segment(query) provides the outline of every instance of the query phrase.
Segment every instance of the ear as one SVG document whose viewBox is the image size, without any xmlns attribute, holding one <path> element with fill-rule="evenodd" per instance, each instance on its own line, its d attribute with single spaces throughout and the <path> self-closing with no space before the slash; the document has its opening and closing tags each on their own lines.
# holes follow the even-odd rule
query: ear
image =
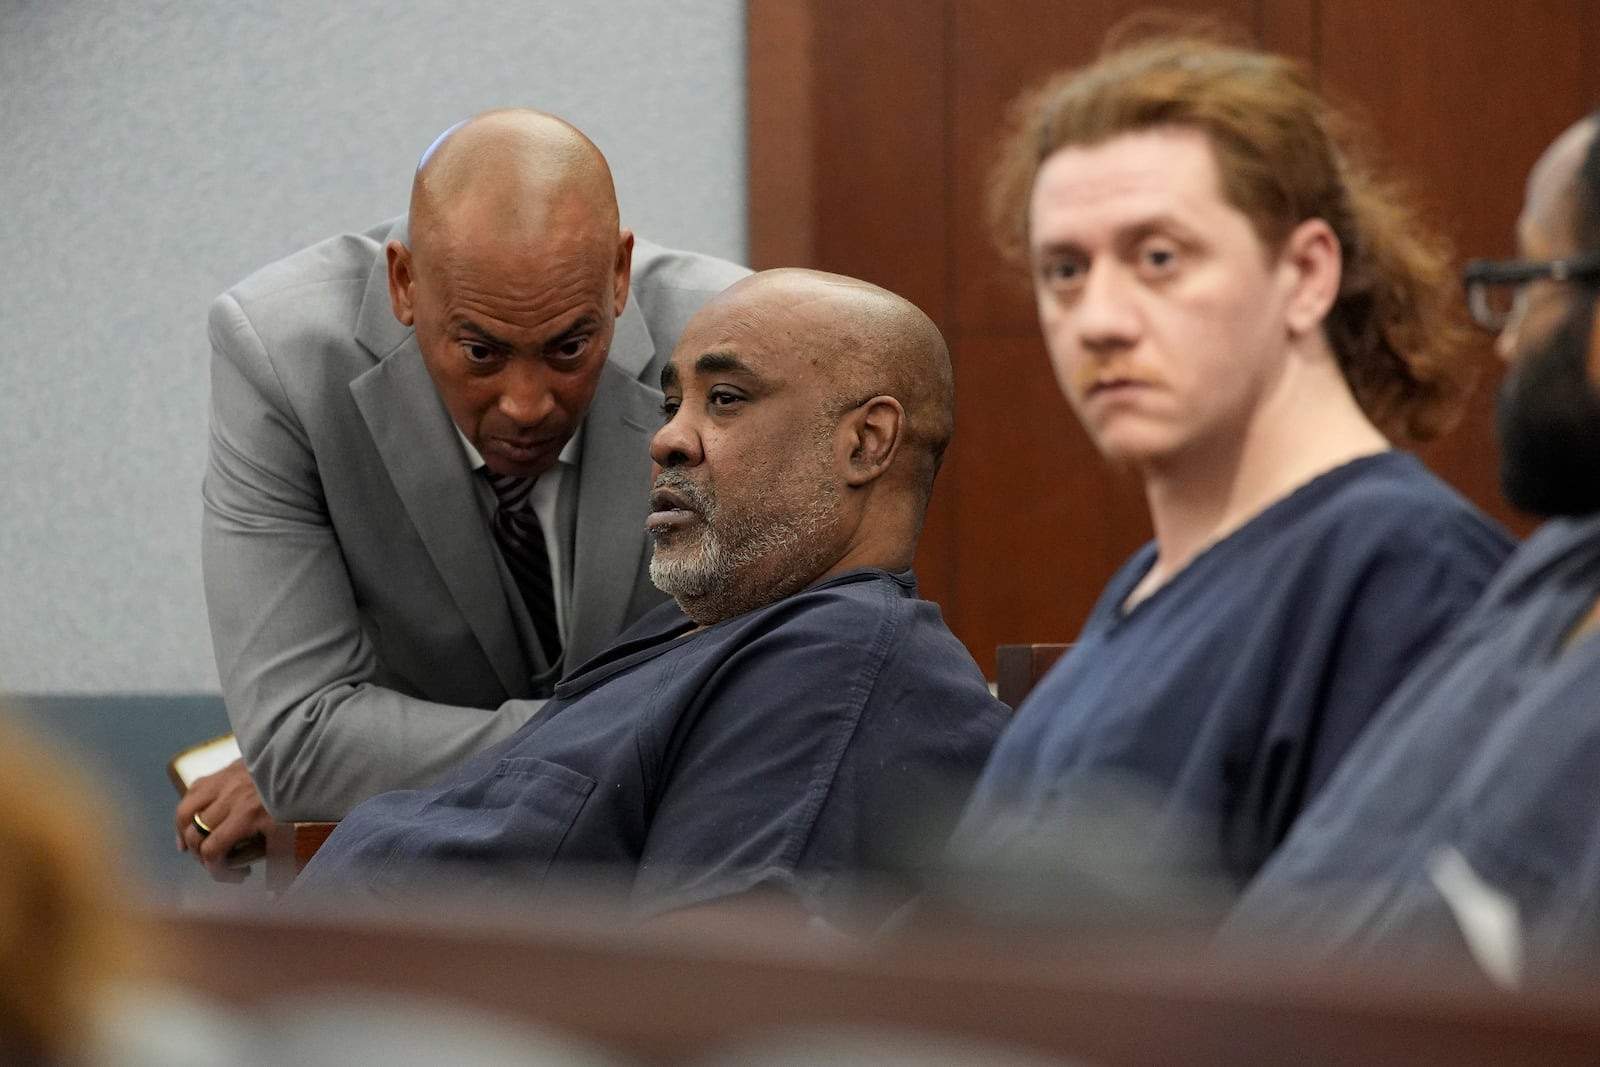
<svg viewBox="0 0 1600 1067">
<path fill-rule="evenodd" d="M 414 265 L 407 247 L 398 240 L 391 240 L 386 246 L 387 277 L 392 310 L 397 320 L 405 326 L 412 326 L 414 322 Z"/>
<path fill-rule="evenodd" d="M 614 315 L 620 316 L 625 308 L 629 293 L 631 274 L 631 259 L 634 243 L 634 236 L 630 230 L 623 228 L 620 232 L 614 267 Z"/>
<path fill-rule="evenodd" d="M 1286 239 L 1279 260 L 1280 268 L 1288 273 L 1289 293 L 1284 311 L 1290 339 L 1299 339 L 1320 329 L 1337 298 L 1342 277 L 1342 257 L 1339 239 L 1325 220 L 1313 218 L 1304 221 L 1294 228 Z"/>
<path fill-rule="evenodd" d="M 848 462 L 845 481 L 853 488 L 863 487 L 880 477 L 891 468 L 904 432 L 906 417 L 903 405 L 893 396 L 879 395 L 868 400 L 845 415 L 844 426 L 847 432 Z"/>
</svg>

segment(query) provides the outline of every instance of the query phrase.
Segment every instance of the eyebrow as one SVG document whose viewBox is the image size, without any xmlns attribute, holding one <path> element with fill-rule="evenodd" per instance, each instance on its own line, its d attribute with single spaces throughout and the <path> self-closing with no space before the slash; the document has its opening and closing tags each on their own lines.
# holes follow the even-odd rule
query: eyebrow
<svg viewBox="0 0 1600 1067">
<path fill-rule="evenodd" d="M 470 319 L 459 316 L 452 320 L 452 325 L 457 332 L 471 334 L 491 346 L 504 350 L 511 350 L 516 347 L 512 342 L 499 336 Z M 573 336 L 596 328 L 600 321 L 597 316 L 586 314 L 575 321 L 560 333 L 551 338 L 548 344 L 558 344 Z"/>
<path fill-rule="evenodd" d="M 712 352 L 699 356 L 694 365 L 697 373 L 739 372 L 760 378 L 747 364 L 732 354 Z"/>
<path fill-rule="evenodd" d="M 1135 244 L 1153 235 L 1161 234 L 1168 235 L 1183 243 L 1193 243 L 1195 239 L 1193 227 L 1186 224 L 1172 213 L 1164 212 L 1138 219 L 1116 228 L 1110 235 L 1113 246 L 1124 247 Z M 1032 255 L 1082 252 L 1085 248 L 1085 242 L 1074 238 L 1046 239 L 1032 248 Z"/>
<path fill-rule="evenodd" d="M 1173 215 L 1164 213 L 1126 226 L 1115 234 L 1115 239 L 1128 245 L 1135 245 L 1149 237 L 1157 235 L 1169 236 L 1181 243 L 1192 243 L 1196 240 L 1194 228 Z"/>
<path fill-rule="evenodd" d="M 599 324 L 599 318 L 590 314 L 584 314 L 556 336 L 557 341 L 585 331 L 595 329 Z"/>
<path fill-rule="evenodd" d="M 745 375 L 759 383 L 765 381 L 764 377 L 750 366 L 736 356 L 728 353 L 710 352 L 701 355 L 694 361 L 693 370 L 696 375 L 723 373 L 735 373 Z M 661 373 L 661 386 L 664 391 L 679 384 L 679 375 L 675 365 L 670 362 L 663 366 Z"/>
<path fill-rule="evenodd" d="M 493 346 L 503 349 L 512 347 L 509 342 L 501 338 L 472 321 L 467 319 L 458 317 L 453 321 L 453 325 L 458 332 L 470 333 Z"/>
</svg>

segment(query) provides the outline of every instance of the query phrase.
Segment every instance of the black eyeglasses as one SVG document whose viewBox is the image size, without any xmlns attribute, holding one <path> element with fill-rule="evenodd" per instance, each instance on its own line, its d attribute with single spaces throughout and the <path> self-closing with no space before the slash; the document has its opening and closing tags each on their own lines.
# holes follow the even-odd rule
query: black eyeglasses
<svg viewBox="0 0 1600 1067">
<path fill-rule="evenodd" d="M 1600 278 L 1600 253 L 1589 253 L 1558 260 L 1532 261 L 1517 260 L 1503 261 L 1476 260 L 1469 262 L 1462 272 L 1469 310 L 1475 322 L 1490 332 L 1499 333 L 1522 314 L 1526 300 L 1526 286 L 1536 280 L 1568 281 Z"/>
</svg>

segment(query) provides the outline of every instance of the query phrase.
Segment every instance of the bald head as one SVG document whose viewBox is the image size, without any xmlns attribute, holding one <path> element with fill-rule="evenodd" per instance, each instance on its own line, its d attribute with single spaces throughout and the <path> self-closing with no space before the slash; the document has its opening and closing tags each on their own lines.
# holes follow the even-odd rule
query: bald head
<svg viewBox="0 0 1600 1067">
<path fill-rule="evenodd" d="M 906 417 L 901 436 L 902 457 L 897 466 L 917 490 L 924 505 L 953 430 L 954 406 L 953 372 L 947 346 L 935 324 L 911 302 L 887 290 L 855 278 L 823 272 L 792 268 L 765 271 L 741 280 L 718 296 L 701 314 L 730 313 L 756 327 L 787 335 L 768 337 L 774 348 L 789 340 L 795 353 L 802 354 L 825 380 L 837 414 L 875 396 L 892 396 L 904 409 Z"/>
<path fill-rule="evenodd" d="M 1544 152 L 1531 170 L 1527 183 L 1523 215 L 1519 222 L 1525 237 L 1531 233 L 1564 245 L 1571 241 L 1573 250 L 1600 250 L 1600 218 L 1596 218 L 1600 189 L 1588 187 L 1599 175 L 1584 176 L 1585 164 L 1592 154 L 1599 122 L 1591 115 L 1568 128 Z"/>
<path fill-rule="evenodd" d="M 708 302 L 688 324 L 662 376 L 666 421 L 650 443 L 657 470 L 649 525 L 655 544 L 651 576 L 696 622 L 706 625 L 780 598 L 823 578 L 863 567 L 900 571 L 911 567 L 937 467 L 951 435 L 953 387 L 948 351 L 935 325 L 910 302 L 871 284 L 836 275 L 793 269 L 763 272 L 741 280 Z"/>
<path fill-rule="evenodd" d="M 391 306 L 399 323 L 412 327 L 427 370 L 456 427 L 497 473 L 534 479 L 553 466 L 562 447 L 577 430 L 595 394 L 629 290 L 633 237 L 620 227 L 609 169 L 595 146 L 567 123 L 536 111 L 504 110 L 486 113 L 451 128 L 429 148 L 416 171 L 406 240 L 390 240 L 385 249 Z"/>
<path fill-rule="evenodd" d="M 424 153 L 413 182 L 408 231 L 412 248 L 492 235 L 502 240 L 537 242 L 555 227 L 572 228 L 614 244 L 620 223 L 612 178 L 604 157 L 585 135 L 559 118 L 529 109 L 502 109 L 481 114 L 447 129 Z"/>
</svg>

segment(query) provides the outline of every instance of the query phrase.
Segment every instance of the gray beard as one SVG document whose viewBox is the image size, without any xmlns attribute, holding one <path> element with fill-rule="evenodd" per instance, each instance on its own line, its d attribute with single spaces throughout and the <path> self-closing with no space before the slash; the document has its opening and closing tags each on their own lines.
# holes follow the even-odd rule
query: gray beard
<svg viewBox="0 0 1600 1067">
<path fill-rule="evenodd" d="M 655 586 L 674 598 L 688 617 L 699 625 L 709 625 L 765 605 L 801 589 L 821 574 L 827 561 L 821 557 L 830 549 L 825 535 L 835 522 L 835 488 L 818 485 L 788 513 L 757 518 L 746 515 L 721 519 L 717 502 L 676 472 L 666 471 L 656 484 L 682 494 L 701 516 L 697 544 L 681 546 L 670 560 L 654 553 L 650 565 L 650 577 Z M 751 583 L 752 572 L 778 559 L 785 565 L 765 568 L 772 576 L 758 586 Z"/>
</svg>

